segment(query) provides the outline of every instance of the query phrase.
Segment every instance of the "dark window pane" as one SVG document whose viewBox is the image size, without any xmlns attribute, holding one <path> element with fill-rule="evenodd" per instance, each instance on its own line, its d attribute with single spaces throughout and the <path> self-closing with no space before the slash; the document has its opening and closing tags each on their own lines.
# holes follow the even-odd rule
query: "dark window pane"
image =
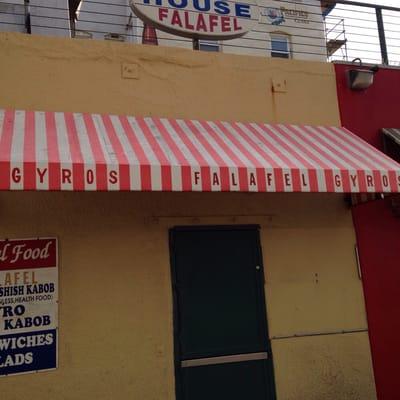
<svg viewBox="0 0 400 400">
<path fill-rule="evenodd" d="M 289 54 L 287 53 L 271 52 L 271 57 L 280 58 L 284 58 L 288 59 L 289 58 Z"/>
</svg>

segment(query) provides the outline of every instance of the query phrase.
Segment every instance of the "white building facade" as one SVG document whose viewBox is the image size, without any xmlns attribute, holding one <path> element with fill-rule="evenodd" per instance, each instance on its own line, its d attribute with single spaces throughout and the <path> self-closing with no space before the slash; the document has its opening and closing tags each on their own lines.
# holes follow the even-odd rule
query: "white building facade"
<svg viewBox="0 0 400 400">
<path fill-rule="evenodd" d="M 8 0 L 8 3 L 0 2 L 0 29 L 25 32 L 29 29 L 30 33 L 72 37 L 83 39 L 115 40 L 142 44 L 143 22 L 132 11 L 127 0 L 114 0 L 108 4 L 104 1 L 82 0 L 32 0 L 28 2 L 23 0 Z M 228 53 L 322 61 L 327 59 L 326 43 L 324 21 L 319 0 L 258 0 L 260 12 L 259 21 L 253 30 L 239 38 L 221 41 L 199 41 L 200 50 L 217 51 Z M 158 45 L 193 48 L 193 40 L 156 30 Z M 25 13 L 29 13 L 28 21 Z"/>
</svg>

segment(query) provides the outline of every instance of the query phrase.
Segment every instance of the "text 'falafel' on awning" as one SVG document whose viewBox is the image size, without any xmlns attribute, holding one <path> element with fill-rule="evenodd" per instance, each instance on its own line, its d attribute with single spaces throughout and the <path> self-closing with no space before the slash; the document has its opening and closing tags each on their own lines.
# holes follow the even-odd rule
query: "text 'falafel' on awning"
<svg viewBox="0 0 400 400">
<path fill-rule="evenodd" d="M 41 112 L 14 110 L 0 110 L 0 190 L 131 191 L 195 191 L 282 192 L 392 193 L 400 191 L 400 165 L 344 128 L 316 126 L 274 125 L 259 123 L 185 120 L 161 118 L 54 112 Z"/>
</svg>

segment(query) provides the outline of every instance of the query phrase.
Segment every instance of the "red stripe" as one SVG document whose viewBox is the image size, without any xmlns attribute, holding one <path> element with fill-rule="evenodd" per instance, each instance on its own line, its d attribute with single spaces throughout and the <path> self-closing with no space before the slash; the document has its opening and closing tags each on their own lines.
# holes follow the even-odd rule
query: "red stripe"
<svg viewBox="0 0 400 400">
<path fill-rule="evenodd" d="M 398 180 L 397 175 L 395 171 L 388 171 L 390 187 L 392 192 L 400 192 L 400 184 Z"/>
<path fill-rule="evenodd" d="M 296 192 L 301 192 L 302 185 L 301 184 L 300 171 L 297 167 L 296 169 L 292 169 L 292 181 L 293 191 Z"/>
<path fill-rule="evenodd" d="M 36 179 L 35 170 L 36 166 L 35 143 L 35 115 L 33 111 L 26 111 L 25 114 L 24 150 L 23 151 L 24 156 L 23 160 L 24 160 L 23 164 L 24 176 L 23 184 L 24 190 L 36 190 Z"/>
<path fill-rule="evenodd" d="M 253 150 L 259 154 L 265 161 L 266 165 L 261 164 L 262 167 L 267 168 L 280 168 L 283 166 L 279 164 L 265 151 L 259 145 L 256 140 L 261 140 L 257 131 L 252 127 L 248 124 L 243 124 L 250 132 L 250 136 L 240 127 L 238 123 L 232 123 L 231 127 L 232 126 L 235 130 L 242 138 L 244 140 L 251 146 Z"/>
<path fill-rule="evenodd" d="M 152 189 L 151 169 L 151 166 L 149 165 L 140 165 L 140 173 L 142 190 L 145 191 L 151 191 Z"/>
<path fill-rule="evenodd" d="M 365 171 L 357 171 L 357 173 L 359 184 L 359 192 L 363 193 L 367 193 L 368 192 L 367 187 L 367 185 Z"/>
<path fill-rule="evenodd" d="M 338 141 L 338 136 L 337 131 L 332 132 L 329 128 L 325 128 L 328 133 L 329 139 L 333 142 L 339 147 L 354 158 L 362 164 L 358 165 L 354 163 L 358 169 L 365 169 L 365 166 L 372 171 L 372 173 L 375 179 L 375 186 L 382 188 L 382 183 L 380 174 L 374 174 L 373 170 L 376 170 L 377 164 L 371 163 L 369 157 L 365 157 L 365 150 L 361 147 L 352 145 L 352 142 L 347 139 L 349 138 L 344 135 L 342 131 L 340 131 L 341 135 L 340 136 L 348 145 L 348 147 L 339 140 Z M 358 149 L 364 156 L 360 156 L 351 149 L 357 147 Z"/>
<path fill-rule="evenodd" d="M 197 163 L 200 167 L 207 167 L 208 163 L 203 156 L 197 147 L 193 145 L 192 141 L 188 137 L 177 122 L 176 120 L 169 120 L 169 122 L 173 128 L 175 132 L 179 137 L 180 140 L 185 144 L 186 148 L 190 151 L 191 155 L 195 158 Z M 201 168 L 202 186 L 202 191 L 211 191 L 210 174 L 210 170 L 208 167 L 207 172 Z M 192 178 L 190 178 L 190 184 L 192 187 Z M 208 177 L 206 181 L 204 179 L 206 174 Z"/>
<path fill-rule="evenodd" d="M 221 188 L 221 191 L 228 192 L 231 190 L 229 168 L 225 166 L 226 167 L 220 167 L 220 174 L 221 180 L 220 184 Z"/>
<path fill-rule="evenodd" d="M 349 172 L 346 168 L 346 170 L 341 170 L 342 185 L 343 191 L 344 192 L 346 193 L 350 193 L 351 191 L 351 186 Z"/>
<path fill-rule="evenodd" d="M 122 145 L 119 139 L 109 115 L 102 115 L 102 120 L 110 142 L 112 146 L 115 155 L 116 155 L 119 166 L 119 186 L 120 190 L 130 190 L 130 179 L 129 162 Z"/>
<path fill-rule="evenodd" d="M 206 166 L 200 168 L 201 174 L 202 186 L 202 190 L 206 192 L 212 191 L 211 190 L 211 172 L 210 167 Z"/>
<path fill-rule="evenodd" d="M 55 119 L 55 114 L 51 112 L 46 112 L 45 115 L 46 132 L 47 144 L 48 157 L 49 179 L 49 190 L 61 190 L 61 180 L 60 163 L 59 148 L 57 132 L 56 124 Z"/>
<path fill-rule="evenodd" d="M 317 192 L 319 191 L 318 178 L 317 171 L 314 169 L 312 169 L 308 171 L 309 175 L 309 179 L 310 191 L 313 192 Z"/>
<path fill-rule="evenodd" d="M 309 183 L 311 192 L 318 192 L 319 188 L 317 175 L 316 168 L 325 169 L 329 169 L 330 167 L 322 158 L 310 151 L 311 147 L 315 152 L 320 153 L 320 148 L 315 146 L 315 142 L 310 141 L 307 136 L 303 135 L 299 135 L 299 133 L 304 133 L 300 127 L 294 126 L 284 126 L 297 137 L 301 142 L 295 140 L 283 129 L 279 126 L 276 126 L 276 128 L 284 138 L 294 146 L 303 152 L 310 160 L 314 162 L 314 165 L 307 159 L 303 158 L 303 162 L 308 169 Z M 307 145 L 303 145 L 302 141 Z"/>
<path fill-rule="evenodd" d="M 379 152 L 378 150 L 345 128 L 336 128 L 326 127 L 333 137 L 339 137 L 343 139 L 347 144 L 345 148 L 349 153 L 353 153 L 352 148 L 356 149 L 360 151 L 363 156 L 362 159 L 364 164 L 368 165 L 372 169 L 376 169 L 377 165 L 383 169 L 391 168 L 398 163 L 396 162 L 384 154 Z"/>
<path fill-rule="evenodd" d="M 258 192 L 266 192 L 266 180 L 265 169 L 263 168 L 257 168 L 256 170 L 257 184 Z"/>
<path fill-rule="evenodd" d="M 381 173 L 378 171 L 374 170 L 373 172 L 374 182 L 374 187 L 375 191 L 380 193 L 384 191 L 383 187 L 383 183 Z"/>
<path fill-rule="evenodd" d="M 335 184 L 333 174 L 333 170 L 331 169 L 326 169 L 328 170 L 324 170 L 325 179 L 326 187 L 326 191 L 329 193 L 335 192 Z"/>
<path fill-rule="evenodd" d="M 177 141 L 172 138 L 171 134 L 164 124 L 163 121 L 157 118 L 152 119 L 158 130 L 169 147 L 177 160 L 181 169 L 181 174 L 182 190 L 187 191 L 191 190 L 190 168 L 187 167 L 190 166 L 190 163 L 182 152 L 177 145 Z"/>
<path fill-rule="evenodd" d="M 285 190 L 284 186 L 283 169 L 279 168 L 280 169 L 274 169 L 275 187 L 275 191 L 278 192 L 284 192 Z"/>
<path fill-rule="evenodd" d="M 327 147 L 335 156 L 335 161 L 337 165 L 339 159 L 343 160 L 353 168 L 357 170 L 357 174 L 359 181 L 359 188 L 361 192 L 366 192 L 366 186 L 365 175 L 361 175 L 360 174 L 360 168 L 364 169 L 364 167 L 351 160 L 351 158 L 347 156 L 346 152 L 352 155 L 354 154 L 350 149 L 350 151 L 341 144 L 333 137 L 329 137 L 329 140 L 336 145 L 336 146 L 346 151 L 340 151 L 336 149 L 333 145 L 326 141 L 326 136 L 327 136 L 321 128 L 322 127 L 315 127 L 314 129 L 320 133 L 319 138 L 323 139 L 323 146 Z M 349 183 L 345 190 L 347 192 L 351 191 L 351 187 Z M 346 169 L 348 175 L 349 171 L 347 167 L 343 166 L 342 168 Z M 363 174 L 366 172 L 363 170 Z"/>
<path fill-rule="evenodd" d="M 314 133 L 307 125 L 307 127 L 303 127 L 307 133 L 312 139 L 314 149 L 318 151 L 319 153 L 323 153 L 325 158 L 331 162 L 335 167 L 335 168 L 339 168 L 341 172 L 342 184 L 343 189 L 345 192 L 352 191 L 351 187 L 348 167 L 344 165 L 343 161 L 348 164 L 353 168 L 357 170 L 359 166 L 355 163 L 350 160 L 346 155 L 338 152 L 330 143 L 326 141 L 324 133 L 317 127 L 313 127 L 319 134 Z M 326 181 L 327 187 L 327 191 L 330 192 L 328 189 L 329 184 Z M 328 149 L 334 156 L 325 150 Z M 334 187 L 337 187 L 335 183 L 334 182 Z M 342 171 L 346 171 L 345 175 Z M 333 175 L 333 168 L 332 173 Z"/>
<path fill-rule="evenodd" d="M 216 162 L 217 166 L 222 167 L 229 167 L 226 163 L 206 138 L 205 138 L 203 133 L 197 128 L 193 122 L 194 121 L 187 120 L 189 121 L 185 121 L 186 124 L 191 131 L 191 132 L 202 145 L 205 149 L 211 158 Z"/>
<path fill-rule="evenodd" d="M 248 191 L 247 172 L 247 166 L 229 147 L 222 139 L 220 133 L 214 130 L 213 126 L 208 122 L 199 122 L 205 130 L 214 140 L 225 154 L 232 162 L 231 167 L 236 167 L 239 171 L 239 185 L 240 191 Z M 225 133 L 227 131 L 224 129 L 222 129 L 222 133 Z"/>
<path fill-rule="evenodd" d="M 91 148 L 96 166 L 96 184 L 97 190 L 101 191 L 105 191 L 108 189 L 107 178 L 107 169 L 106 164 L 107 164 L 100 142 L 99 138 L 99 134 L 96 129 L 93 119 L 93 115 L 83 114 L 83 117 L 85 124 Z"/>
<path fill-rule="evenodd" d="M 127 117 L 125 116 L 118 116 L 119 120 L 133 151 L 137 157 L 140 167 L 141 187 L 143 191 L 151 191 L 152 187 L 151 170 L 150 164 L 149 160 L 144 151 Z"/>
<path fill-rule="evenodd" d="M 239 183 L 240 191 L 249 192 L 248 170 L 246 167 L 241 167 L 238 169 L 239 179 Z"/>
<path fill-rule="evenodd" d="M 161 168 L 161 177 L 162 181 L 161 188 L 162 191 L 172 191 L 172 181 L 170 163 L 168 159 L 163 150 L 156 139 L 155 139 L 154 135 L 147 124 L 144 118 L 135 118 L 140 127 L 147 141 L 151 147 L 157 158 L 160 164 Z"/>
<path fill-rule="evenodd" d="M 84 163 L 77 132 L 77 130 L 73 114 L 71 113 L 64 113 L 67 134 L 71 157 L 73 174 L 72 175 L 73 191 L 81 191 L 85 190 L 84 177 Z"/>
<path fill-rule="evenodd" d="M 192 170 L 190 166 L 182 166 L 181 169 L 182 189 L 182 191 L 192 191 L 192 185 L 191 176 Z"/>
<path fill-rule="evenodd" d="M 10 190 L 10 160 L 11 156 L 12 140 L 14 128 L 15 118 L 15 112 L 7 109 L 4 113 L 4 118 L 3 125 L 1 129 L 0 142 L 0 190 Z"/>
</svg>

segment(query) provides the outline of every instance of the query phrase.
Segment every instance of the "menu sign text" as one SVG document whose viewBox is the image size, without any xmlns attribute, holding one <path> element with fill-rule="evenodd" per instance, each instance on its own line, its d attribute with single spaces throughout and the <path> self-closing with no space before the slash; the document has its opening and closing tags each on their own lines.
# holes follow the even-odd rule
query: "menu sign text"
<svg viewBox="0 0 400 400">
<path fill-rule="evenodd" d="M 57 238 L 39 238 L 35 239 L 0 240 L 0 376 L 9 375 L 55 369 L 57 365 L 58 292 L 58 271 Z"/>
</svg>

